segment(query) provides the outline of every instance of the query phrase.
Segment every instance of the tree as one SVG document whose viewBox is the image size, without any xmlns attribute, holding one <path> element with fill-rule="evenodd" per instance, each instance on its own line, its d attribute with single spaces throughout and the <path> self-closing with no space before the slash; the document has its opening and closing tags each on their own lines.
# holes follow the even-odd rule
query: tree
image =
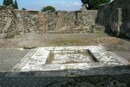
<svg viewBox="0 0 130 87">
<path fill-rule="evenodd" d="M 26 8 L 22 8 L 22 10 L 26 10 Z"/>
<path fill-rule="evenodd" d="M 3 0 L 3 5 L 8 6 L 12 5 L 14 9 L 18 9 L 18 5 L 16 0 L 15 1 L 14 3 L 13 0 Z"/>
<path fill-rule="evenodd" d="M 51 6 L 45 6 L 47 7 L 43 7 L 42 11 L 41 9 L 42 12 L 49 11 L 55 11 L 55 8 Z"/>
<path fill-rule="evenodd" d="M 15 4 L 13 2 L 13 0 L 9 0 L 10 5 L 11 5 Z"/>
<path fill-rule="evenodd" d="M 90 0 L 90 8 L 93 9 L 98 9 L 100 5 L 101 4 L 110 2 L 110 0 Z"/>
<path fill-rule="evenodd" d="M 13 5 L 13 0 L 4 0 L 3 3 L 3 5 L 8 6 Z"/>
<path fill-rule="evenodd" d="M 15 9 L 19 9 L 18 8 L 17 0 L 15 0 L 15 4 L 14 2 L 13 7 Z"/>
<path fill-rule="evenodd" d="M 6 5 L 6 0 L 3 0 L 3 5 Z"/>
<path fill-rule="evenodd" d="M 89 0 L 82 0 L 80 1 L 84 4 L 87 4 Z"/>
<path fill-rule="evenodd" d="M 101 4 L 110 2 L 110 0 L 82 0 L 80 1 L 84 4 L 88 4 L 88 7 L 91 9 L 98 9 L 100 5 Z"/>
<path fill-rule="evenodd" d="M 90 0 L 82 0 L 80 1 L 84 4 L 82 5 L 86 5 L 86 7 L 89 11 L 90 7 L 90 2 L 89 4 Z"/>
</svg>

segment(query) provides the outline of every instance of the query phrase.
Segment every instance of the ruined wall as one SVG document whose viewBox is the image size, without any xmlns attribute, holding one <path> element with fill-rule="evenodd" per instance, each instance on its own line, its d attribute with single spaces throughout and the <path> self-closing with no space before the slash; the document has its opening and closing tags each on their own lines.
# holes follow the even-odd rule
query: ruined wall
<svg viewBox="0 0 130 87">
<path fill-rule="evenodd" d="M 121 14 L 122 15 L 122 19 L 121 19 L 120 28 L 121 28 L 121 30 L 123 33 L 126 33 L 126 35 L 127 37 L 130 37 L 130 8 L 129 9 L 123 9 L 121 10 L 122 12 L 121 13 L 123 13 Z M 123 32 L 123 30 L 125 31 Z M 125 29 L 125 30 L 124 29 Z"/>
<path fill-rule="evenodd" d="M 34 13 L 30 11 L 29 12 L 25 11 L 21 11 L 15 10 L 11 7 L 0 6 L 0 37 L 3 38 L 9 38 L 13 37 L 17 35 L 24 35 L 24 33 L 28 33 L 34 31 L 38 30 L 37 29 L 37 24 L 35 23 L 37 23 L 36 19 L 37 21 L 37 17 L 36 13 Z"/>
<path fill-rule="evenodd" d="M 60 11 L 58 12 L 51 12 L 39 13 L 38 18 L 38 27 L 39 31 L 43 31 L 41 32 L 46 33 L 50 31 L 66 31 L 68 27 L 69 28 L 73 28 L 75 26 L 79 26 L 75 24 L 79 21 L 81 21 L 81 12 L 72 12 Z M 80 25 L 79 22 L 78 24 Z"/>
<path fill-rule="evenodd" d="M 51 33 L 85 33 L 99 31 L 103 31 L 104 29 L 103 27 L 95 24 L 95 20 L 97 15 L 97 11 L 95 10 L 87 10 L 84 5 L 81 10 L 82 11 L 71 11 L 69 12 L 65 11 L 47 12 L 29 11 L 24 11 L 16 10 L 11 7 L 0 6 L 0 21 L 1 19 L 0 26 L 0 35 L 4 34 L 3 38 L 7 37 L 7 38 L 16 36 L 17 35 L 22 35 L 33 32 L 40 34 Z M 5 21 L 2 21 L 3 20 Z"/>
<path fill-rule="evenodd" d="M 15 10 L 14 9 L 17 20 L 17 27 L 16 27 L 20 35 L 24 35 L 24 33 L 25 33 L 34 32 L 32 31 L 36 32 L 37 30 L 37 22 L 38 12 L 36 11 L 23 11 Z"/>
<path fill-rule="evenodd" d="M 95 24 L 95 20 L 97 16 L 97 12 L 99 11 L 95 10 L 87 10 L 84 5 L 81 10 L 82 11 L 73 11 L 69 12 L 65 11 L 52 12 L 48 12 L 40 13 L 38 15 L 38 27 L 39 33 L 85 33 L 99 31 L 103 31 L 104 29 L 104 27 L 100 26 Z"/>
<path fill-rule="evenodd" d="M 120 35 L 128 35 L 129 32 L 130 34 L 130 26 L 129 28 L 130 24 L 130 1 L 128 0 L 114 0 L 114 2 L 107 4 L 101 5 L 99 9 L 97 18 L 96 19 L 96 23 L 101 25 L 106 26 L 106 30 L 109 31 L 107 30 L 112 30 L 117 36 Z"/>
<path fill-rule="evenodd" d="M 103 26 L 99 25 L 96 24 L 95 21 L 97 17 L 98 10 L 88 10 L 87 11 L 86 6 L 82 6 L 82 18 L 83 26 L 83 30 L 86 30 L 86 32 L 91 32 L 104 31 L 105 29 Z"/>
<path fill-rule="evenodd" d="M 0 6 L 0 34 L 1 32 L 0 36 L 2 37 L 11 38 L 9 37 L 14 37 L 18 32 L 17 33 L 16 22 L 16 18 L 13 8 L 9 7 Z"/>
</svg>

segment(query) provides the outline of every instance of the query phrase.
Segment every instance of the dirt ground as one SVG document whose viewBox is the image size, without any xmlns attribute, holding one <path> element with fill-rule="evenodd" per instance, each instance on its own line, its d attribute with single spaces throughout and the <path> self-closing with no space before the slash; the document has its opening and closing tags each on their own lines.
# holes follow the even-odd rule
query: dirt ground
<svg viewBox="0 0 130 87">
<path fill-rule="evenodd" d="M 10 39 L 0 39 L 0 48 L 22 48 L 29 49 L 38 47 L 42 47 L 57 46 L 83 46 L 98 45 L 102 45 L 106 47 L 108 51 L 109 50 L 112 51 L 119 55 L 120 55 L 130 61 L 130 57 L 129 59 L 130 53 L 130 41 L 126 39 L 123 39 L 110 36 L 104 33 L 95 33 L 79 34 L 46 34 L 42 35 L 38 34 L 40 35 L 34 33 L 30 33 L 28 34 L 27 34 L 21 37 L 22 36 L 18 36 L 14 38 Z"/>
<path fill-rule="evenodd" d="M 22 36 L 18 36 L 14 38 L 10 39 L 0 39 L 0 48 L 31 48 L 38 47 L 55 46 L 80 46 L 97 45 L 109 45 L 111 46 L 115 45 L 113 46 L 120 45 L 125 45 L 123 44 L 128 45 L 125 43 L 129 43 L 129 41 L 128 41 L 114 37 L 111 37 L 104 33 L 96 33 L 80 34 L 48 34 L 40 35 L 33 33 L 35 34 L 31 33 L 33 34 L 27 34 L 21 37 Z"/>
</svg>

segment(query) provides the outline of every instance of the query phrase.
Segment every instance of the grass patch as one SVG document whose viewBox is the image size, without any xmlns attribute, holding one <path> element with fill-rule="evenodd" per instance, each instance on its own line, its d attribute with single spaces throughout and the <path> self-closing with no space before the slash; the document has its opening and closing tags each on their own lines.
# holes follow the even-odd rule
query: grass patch
<svg viewBox="0 0 130 87">
<path fill-rule="evenodd" d="M 1 39 L 0 42 L 0 46 L 1 48 L 6 47 L 20 47 L 26 49 L 32 49 L 38 47 L 53 46 L 81 46 L 96 45 L 103 44 L 107 45 L 112 44 L 117 44 L 119 43 L 119 39 L 118 39 L 114 37 L 107 36 L 107 35 L 103 33 L 98 32 L 96 33 L 80 34 L 47 34 L 41 35 L 27 36 L 19 38 L 5 39 Z"/>
</svg>

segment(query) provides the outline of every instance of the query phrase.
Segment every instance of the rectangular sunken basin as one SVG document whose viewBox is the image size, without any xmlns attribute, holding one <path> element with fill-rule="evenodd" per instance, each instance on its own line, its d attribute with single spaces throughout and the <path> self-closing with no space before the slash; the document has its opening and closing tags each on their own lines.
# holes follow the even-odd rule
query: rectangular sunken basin
<svg viewBox="0 0 130 87">
<path fill-rule="evenodd" d="M 88 50 L 82 49 L 84 50 L 79 51 L 81 50 L 67 50 L 55 51 L 53 50 L 52 52 L 51 50 L 47 59 L 46 64 L 69 64 L 84 63 L 91 63 L 95 62 L 93 59 L 93 58 L 90 54 Z"/>
<path fill-rule="evenodd" d="M 70 46 L 68 47 L 42 47 L 34 49 L 27 54 L 12 70 L 13 71 L 23 72 L 36 71 L 55 71 L 72 70 L 88 70 L 93 68 L 104 67 L 114 66 L 127 65 L 129 62 L 111 52 L 106 50 L 103 46 Z"/>
</svg>

